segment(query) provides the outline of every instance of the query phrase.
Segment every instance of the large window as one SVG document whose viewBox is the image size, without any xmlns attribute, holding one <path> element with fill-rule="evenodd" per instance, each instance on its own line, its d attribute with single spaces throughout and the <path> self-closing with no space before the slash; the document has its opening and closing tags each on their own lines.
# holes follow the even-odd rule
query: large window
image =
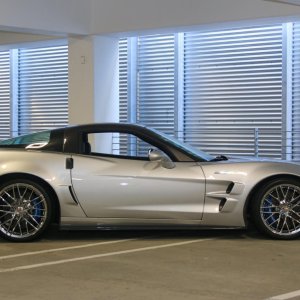
<svg viewBox="0 0 300 300">
<path fill-rule="evenodd" d="M 0 139 L 2 139 L 43 130 L 50 129 L 63 126 L 68 124 L 68 47 L 64 46 L 58 46 L 15 49 L 0 52 L 0 116 Z"/>
<path fill-rule="evenodd" d="M 68 55 L 66 46 L 52 47 L 29 49 L 20 49 L 18 54 L 19 76 L 19 95 L 18 99 L 19 113 L 19 119 L 18 126 L 19 134 L 25 134 L 36 131 L 46 129 L 64 126 L 68 123 Z"/>
<path fill-rule="evenodd" d="M 127 121 L 141 123 L 154 127 L 168 133 L 173 134 L 175 125 L 175 82 L 175 40 L 174 35 L 159 35 L 157 36 L 150 36 L 135 38 L 120 41 L 120 78 L 120 121 Z"/>
<path fill-rule="evenodd" d="M 255 150 L 252 143 L 256 127 L 259 131 L 260 153 L 264 155 L 281 155 L 282 104 L 282 25 L 277 26 L 259 27 L 211 32 L 186 33 L 184 40 L 185 57 L 184 58 L 184 137 L 186 141 L 211 152 L 242 155 L 253 155 Z M 277 141 L 272 147 L 269 143 L 270 139 Z"/>
<path fill-rule="evenodd" d="M 299 52 L 300 24 L 287 23 L 263 26 L 180 33 L 168 35 L 156 35 L 124 39 L 120 41 L 120 60 L 123 64 L 120 73 L 123 81 L 121 100 L 120 120 L 136 121 L 172 134 L 187 142 L 212 154 L 256 155 L 277 158 L 300 159 L 300 130 L 299 112 L 300 102 L 299 94 L 300 86 L 299 73 L 300 57 Z"/>
<path fill-rule="evenodd" d="M 290 42 L 290 46 L 291 48 L 290 52 L 292 56 L 288 61 L 290 64 L 287 73 L 291 74 L 292 79 L 292 83 L 288 87 L 287 99 L 289 100 L 287 107 L 289 117 L 288 120 L 290 122 L 289 126 L 290 130 L 287 134 L 287 146 L 290 147 L 290 151 L 292 154 L 292 159 L 296 160 L 300 160 L 300 23 L 294 23 L 292 26 L 292 30 L 293 36 Z"/>
<path fill-rule="evenodd" d="M 10 100 L 10 55 L 9 51 L 1 51 L 0 54 L 0 117 L 0 139 L 10 138 L 11 125 L 10 118 L 11 109 Z"/>
</svg>

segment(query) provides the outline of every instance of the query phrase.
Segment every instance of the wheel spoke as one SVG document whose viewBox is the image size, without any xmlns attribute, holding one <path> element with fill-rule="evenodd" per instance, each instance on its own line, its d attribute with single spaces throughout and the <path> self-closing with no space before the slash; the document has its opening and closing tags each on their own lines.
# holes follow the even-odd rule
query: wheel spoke
<svg viewBox="0 0 300 300">
<path fill-rule="evenodd" d="M 12 205 L 8 204 L 3 205 L 5 204 L 0 204 L 0 207 L 12 207 L 10 206 Z"/>
<path fill-rule="evenodd" d="M 44 211 L 46 211 L 46 209 L 40 208 L 36 207 L 38 208 L 34 208 L 35 210 L 43 212 Z"/>
<path fill-rule="evenodd" d="M 4 199 L 1 195 L 0 198 L 6 205 L 11 206 L 9 202 L 6 201 L 6 199 Z"/>
<path fill-rule="evenodd" d="M 274 205 L 270 205 L 272 206 L 264 206 L 260 208 L 262 209 L 275 209 L 278 207 Z M 266 212 L 268 211 L 264 211 L 262 212 Z"/>
<path fill-rule="evenodd" d="M 274 224 L 278 222 L 278 224 L 280 223 L 280 218 L 278 218 L 276 220 L 273 220 L 273 222 L 269 223 L 269 225 L 271 228 L 273 224 Z M 278 219 L 279 219 L 279 223 L 278 220 Z M 277 226 L 278 226 L 278 225 L 277 225 Z"/>
<path fill-rule="evenodd" d="M 300 220 L 293 217 L 294 216 L 289 215 L 289 217 L 292 221 L 293 219 L 293 222 L 298 222 L 296 223 L 300 224 Z"/>
<path fill-rule="evenodd" d="M 18 219 L 17 220 L 14 226 L 11 231 L 14 232 L 15 232 L 16 227 L 17 227 L 21 220 L 20 218 Z"/>
<path fill-rule="evenodd" d="M 281 199 L 280 194 L 278 190 L 278 186 L 276 189 L 277 196 L 277 200 L 280 201 L 280 197 Z"/>
<path fill-rule="evenodd" d="M 20 197 L 22 200 L 23 200 L 26 193 L 28 189 L 28 187 L 25 187 L 23 194 L 21 195 L 20 191 L 19 189 Z M 31 192 L 32 192 L 32 191 L 31 190 Z"/>
<path fill-rule="evenodd" d="M 283 195 L 285 201 L 287 198 L 287 197 L 290 187 L 288 186 L 286 190 L 286 192 L 285 194 L 282 186 L 281 187 L 281 188 Z"/>
<path fill-rule="evenodd" d="M 36 232 L 38 229 L 38 228 L 33 225 L 28 219 L 24 219 L 26 223 L 27 222 Z"/>
<path fill-rule="evenodd" d="M 298 216 L 299 220 L 300 218 L 300 214 L 297 212 L 293 210 L 291 210 L 291 212 Z"/>
<path fill-rule="evenodd" d="M 39 202 L 34 202 L 36 201 L 43 196 L 41 195 L 37 197 L 35 197 L 35 198 L 30 200 L 30 202 L 32 205 L 34 207 L 44 202 L 44 201 L 43 197 Z"/>
<path fill-rule="evenodd" d="M 296 191 L 296 189 L 293 189 L 293 194 L 291 198 L 294 199 Z M 299 196 L 299 195 L 298 194 L 298 196 Z"/>
<path fill-rule="evenodd" d="M 29 234 L 28 223 L 27 224 L 26 220 L 23 221 L 25 221 L 25 225 L 27 234 Z"/>
<path fill-rule="evenodd" d="M 12 225 L 14 220 L 15 220 L 15 215 L 12 216 L 14 217 L 12 217 L 8 226 L 7 231 L 8 232 L 10 233 L 10 229 Z"/>
<path fill-rule="evenodd" d="M 0 212 L 6 213 L 11 211 L 9 211 L 0 209 Z"/>
<path fill-rule="evenodd" d="M 37 226 L 40 226 L 40 224 L 32 215 L 28 215 L 31 220 L 35 222 Z"/>
<path fill-rule="evenodd" d="M 4 225 L 12 221 L 15 217 L 14 213 L 13 215 L 12 213 L 12 217 L 8 219 L 1 223 L 1 225 Z"/>
<path fill-rule="evenodd" d="M 288 225 L 287 218 L 289 217 L 285 216 L 284 222 L 286 225 L 288 233 L 289 231 L 290 233 L 289 223 Z"/>
<path fill-rule="evenodd" d="M 281 218 L 279 218 L 276 229 L 276 231 L 278 231 L 280 226 Z"/>
<path fill-rule="evenodd" d="M 292 203 L 298 200 L 299 200 L 300 195 L 299 193 L 297 197 L 292 197 L 292 198 L 290 202 Z"/>
<path fill-rule="evenodd" d="M 295 223 L 294 217 L 293 219 L 289 214 L 288 219 L 289 217 L 291 221 L 293 226 L 293 230 L 295 230 L 297 227 Z"/>
<path fill-rule="evenodd" d="M 23 231 L 20 223 L 19 221 L 18 226 L 20 231 L 20 235 L 23 236 Z"/>
<path fill-rule="evenodd" d="M 0 216 L 0 220 L 5 217 L 9 214 L 13 214 L 13 212 L 7 212 L 5 213 Z M 1 226 L 1 221 L 0 224 Z"/>
<path fill-rule="evenodd" d="M 269 216 L 265 218 L 265 221 L 267 221 L 272 218 L 273 218 L 275 214 L 278 214 L 276 213 L 269 213 L 269 212 L 266 214 L 271 214 Z"/>
<path fill-rule="evenodd" d="M 280 200 L 278 196 L 276 197 L 270 193 L 267 197 L 271 197 L 275 200 L 279 202 L 280 202 Z M 267 201 L 271 204 L 272 204 L 272 200 L 271 202 L 270 200 L 266 198 L 265 201 Z"/>
<path fill-rule="evenodd" d="M 14 198 L 21 199 L 22 199 L 19 185 L 18 183 L 16 186 L 17 194 L 18 192 L 18 197 L 16 197 Z"/>
</svg>

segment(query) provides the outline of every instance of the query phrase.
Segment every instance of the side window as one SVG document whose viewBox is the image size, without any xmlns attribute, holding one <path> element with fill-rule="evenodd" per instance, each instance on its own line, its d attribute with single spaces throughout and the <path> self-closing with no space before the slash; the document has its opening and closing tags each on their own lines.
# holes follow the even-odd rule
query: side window
<svg viewBox="0 0 300 300">
<path fill-rule="evenodd" d="M 143 159 L 148 159 L 148 153 L 149 149 L 154 149 L 155 147 L 144 141 L 134 135 L 125 133 L 111 132 L 113 133 L 92 133 L 88 134 L 87 139 L 88 144 L 87 148 L 91 148 L 86 151 L 86 155 L 88 151 L 91 155 L 95 155 L 99 156 L 104 155 L 114 156 L 122 158 Z"/>
</svg>

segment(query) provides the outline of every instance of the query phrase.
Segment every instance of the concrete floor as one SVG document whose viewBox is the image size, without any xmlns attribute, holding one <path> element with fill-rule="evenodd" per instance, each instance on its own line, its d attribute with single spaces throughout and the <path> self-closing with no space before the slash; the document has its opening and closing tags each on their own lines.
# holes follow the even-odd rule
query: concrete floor
<svg viewBox="0 0 300 300">
<path fill-rule="evenodd" d="M 173 300 L 204 299 L 210 300 L 217 299 L 300 299 L 300 256 L 299 252 L 300 240 L 288 241 L 271 240 L 252 232 L 224 230 L 225 231 L 179 231 L 91 232 L 63 232 L 51 231 L 40 241 L 23 244 L 13 244 L 0 239 L 0 291 L 1 299 L 52 299 L 122 299 L 129 300 L 140 299 L 144 300 L 153 299 Z M 288 294 L 282 297 L 277 295 Z"/>
</svg>

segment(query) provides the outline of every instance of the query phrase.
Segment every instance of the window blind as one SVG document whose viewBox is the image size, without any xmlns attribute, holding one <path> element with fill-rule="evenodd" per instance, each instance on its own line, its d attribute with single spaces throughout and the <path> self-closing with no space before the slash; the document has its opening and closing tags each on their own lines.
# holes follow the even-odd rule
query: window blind
<svg viewBox="0 0 300 300">
<path fill-rule="evenodd" d="M 67 125 L 68 121 L 68 51 L 67 46 L 56 46 L 54 47 L 49 47 L 30 49 L 20 49 L 18 57 L 19 67 L 19 95 L 18 99 L 19 111 L 19 134 L 25 134 L 37 131 L 44 130 Z"/>
<path fill-rule="evenodd" d="M 292 81 L 292 100 L 291 98 L 292 104 L 292 159 L 296 160 L 300 160 L 300 23 L 294 23 L 293 25 L 292 60 L 292 75 L 291 73 Z"/>
<path fill-rule="evenodd" d="M 202 32 L 192 32 L 184 34 L 184 137 L 185 141 L 212 154 L 220 154 L 253 155 L 258 150 L 261 156 L 281 157 L 282 102 L 282 25 L 269 26 Z M 255 148 L 255 128 L 259 128 L 258 135 L 259 149 Z"/>
<path fill-rule="evenodd" d="M 127 40 L 125 37 L 124 39 L 120 39 L 119 44 L 119 118 L 120 122 L 127 122 L 128 120 L 128 56 L 128 45 Z"/>
<path fill-rule="evenodd" d="M 175 39 L 174 35 L 155 35 L 153 36 L 138 37 L 137 58 L 137 115 L 136 120 L 138 122 L 174 135 L 175 97 Z"/>
<path fill-rule="evenodd" d="M 11 133 L 11 120 L 10 115 L 11 117 L 10 90 L 10 51 L 0 51 L 0 139 L 5 139 L 10 137 Z"/>
</svg>

